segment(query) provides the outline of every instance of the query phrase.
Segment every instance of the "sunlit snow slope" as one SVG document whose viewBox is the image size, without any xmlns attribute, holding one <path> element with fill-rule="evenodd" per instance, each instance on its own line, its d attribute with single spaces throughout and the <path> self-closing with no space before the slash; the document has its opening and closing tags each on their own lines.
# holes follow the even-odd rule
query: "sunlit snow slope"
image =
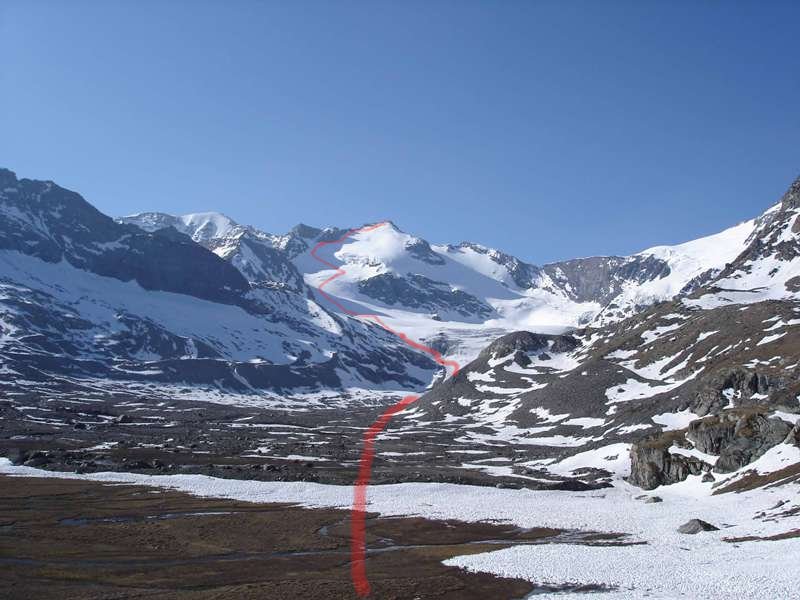
<svg viewBox="0 0 800 600">
<path fill-rule="evenodd" d="M 354 234 L 340 247 L 325 248 L 325 259 L 344 268 L 345 272 L 326 289 L 353 312 L 381 314 L 386 322 L 458 361 L 470 361 L 489 343 L 504 333 L 521 330 L 555 334 L 588 324 L 603 325 L 629 317 L 655 302 L 670 299 L 712 279 L 744 250 L 757 222 L 748 221 L 717 234 L 675 246 L 658 246 L 628 257 L 591 257 L 538 266 L 491 248 L 466 242 L 456 245 L 433 245 L 392 225 Z M 338 238 L 348 229 L 320 229 L 301 225 L 280 236 L 238 224 L 218 213 L 198 213 L 175 217 L 158 213 L 144 213 L 122 219 L 151 231 L 170 225 L 234 264 L 250 282 L 299 288 L 310 294 L 334 272 L 309 255 L 315 243 Z"/>
</svg>

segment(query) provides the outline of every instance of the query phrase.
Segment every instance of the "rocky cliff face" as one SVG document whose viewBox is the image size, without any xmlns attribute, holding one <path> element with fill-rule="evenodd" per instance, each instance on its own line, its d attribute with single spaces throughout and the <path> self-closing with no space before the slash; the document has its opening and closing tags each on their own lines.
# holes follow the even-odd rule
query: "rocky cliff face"
<svg viewBox="0 0 800 600">
<path fill-rule="evenodd" d="M 724 411 L 719 414 L 693 422 L 689 425 L 685 437 L 701 452 L 718 456 L 713 471 L 720 473 L 732 472 L 758 459 L 768 450 L 785 440 L 792 428 L 790 424 L 778 417 L 770 418 L 770 414 L 763 412 L 737 411 Z"/>
<path fill-rule="evenodd" d="M 723 474 L 731 473 L 749 465 L 780 444 L 797 445 L 797 435 L 792 433 L 798 429 L 781 418 L 765 411 L 743 410 L 725 410 L 718 414 L 691 422 L 686 429 L 656 435 L 633 443 L 630 450 L 631 462 L 630 482 L 645 489 L 653 489 L 661 485 L 668 485 L 685 480 L 689 476 L 704 473 L 707 480 L 714 481 L 712 473 Z"/>
<path fill-rule="evenodd" d="M 187 236 L 236 268 L 247 281 L 256 286 L 286 287 L 294 291 L 308 293 L 301 274 L 290 260 L 289 249 L 296 249 L 301 245 L 301 252 L 308 246 L 294 232 L 285 238 L 276 237 L 251 227 L 243 226 L 218 213 L 198 213 L 178 217 L 162 213 L 149 212 L 120 218 L 116 222 L 135 226 L 151 233 L 162 233 L 172 230 Z"/>
<path fill-rule="evenodd" d="M 734 260 L 730 261 L 714 280 L 709 285 L 721 290 L 740 290 L 758 298 L 771 298 L 793 296 L 800 272 L 800 237 L 800 177 L 793 183 L 777 204 L 756 219 L 754 230 L 747 240 L 747 246 Z"/>
<path fill-rule="evenodd" d="M 641 284 L 667 277 L 670 273 L 670 268 L 666 261 L 651 255 L 629 257 L 592 257 L 559 262 L 545 265 L 542 270 L 561 288 L 565 289 L 571 298 L 579 302 L 595 301 L 603 305 L 611 303 L 623 290 L 626 285 Z"/>
<path fill-rule="evenodd" d="M 670 452 L 672 447 L 684 449 L 690 447 L 679 434 L 670 433 L 657 436 L 633 443 L 630 450 L 631 468 L 629 482 L 646 490 L 654 489 L 662 485 L 668 485 L 685 480 L 690 475 L 698 475 L 705 471 L 710 470 L 710 466 L 698 458 Z"/>
<path fill-rule="evenodd" d="M 358 287 L 361 294 L 390 306 L 398 304 L 415 309 L 421 309 L 435 313 L 442 311 L 455 312 L 465 317 L 472 317 L 476 316 L 486 318 L 494 312 L 492 307 L 471 294 L 458 289 L 454 289 L 447 283 L 435 281 L 421 275 L 408 274 L 404 277 L 388 273 L 384 273 L 359 282 Z"/>
</svg>

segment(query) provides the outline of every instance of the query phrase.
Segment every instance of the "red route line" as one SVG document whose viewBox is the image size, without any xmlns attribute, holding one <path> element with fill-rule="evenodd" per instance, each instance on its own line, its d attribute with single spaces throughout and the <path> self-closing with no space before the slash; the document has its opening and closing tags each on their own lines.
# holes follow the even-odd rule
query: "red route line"
<svg viewBox="0 0 800 600">
<path fill-rule="evenodd" d="M 375 438 L 385 427 L 393 416 L 417 400 L 419 396 L 409 395 L 390 407 L 369 427 L 364 436 L 364 445 L 360 459 L 358 476 L 355 484 L 353 506 L 351 513 L 351 576 L 357 594 L 362 597 L 369 596 L 371 589 L 366 574 L 365 560 L 366 548 L 365 538 L 366 532 L 366 497 L 374 454 Z M 390 327 L 376 314 L 360 314 L 345 307 L 337 300 L 323 290 L 324 286 L 345 274 L 345 270 L 319 257 L 316 252 L 325 246 L 342 244 L 347 238 L 357 233 L 369 232 L 389 224 L 383 222 L 350 230 L 337 240 L 318 242 L 310 252 L 311 256 L 329 268 L 334 269 L 335 273 L 317 286 L 319 293 L 340 310 L 349 315 L 374 322 L 415 349 L 427 353 L 440 365 L 451 368 L 454 377 L 460 369 L 458 362 L 444 359 L 439 352 L 411 339 L 404 333 L 397 331 Z"/>
</svg>

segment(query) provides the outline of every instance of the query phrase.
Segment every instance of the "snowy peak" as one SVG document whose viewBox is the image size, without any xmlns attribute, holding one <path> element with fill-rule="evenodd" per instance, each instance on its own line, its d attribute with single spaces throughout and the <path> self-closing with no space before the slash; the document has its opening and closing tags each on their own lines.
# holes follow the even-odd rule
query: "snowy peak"
<svg viewBox="0 0 800 600">
<path fill-rule="evenodd" d="M 495 249 L 469 242 L 461 242 L 458 246 L 448 245 L 441 249 L 455 260 L 464 264 L 468 265 L 486 276 L 497 280 L 508 286 L 524 289 L 536 287 L 539 280 L 540 270 L 537 266 L 523 262 L 517 258 Z"/>
<path fill-rule="evenodd" d="M 78 194 L 50 182 L 19 179 L 10 171 L 3 171 L 3 187 L 0 193 L 0 249 L 14 251 L 52 263 L 67 262 L 78 269 L 124 281 L 134 280 L 145 289 L 167 291 L 227 303 L 238 303 L 249 287 L 243 277 L 226 263 L 182 235 L 143 232 L 140 228 L 116 222 L 96 209 Z"/>
<path fill-rule="evenodd" d="M 631 256 L 601 256 L 562 261 L 540 266 L 478 243 L 436 245 L 402 230 L 390 220 L 380 227 L 366 229 L 329 227 L 323 229 L 301 223 L 284 235 L 274 235 L 240 224 L 219 213 L 195 213 L 176 217 L 151 212 L 124 219 L 148 230 L 166 226 L 173 227 L 234 265 L 253 286 L 284 286 L 313 295 L 316 287 L 331 276 L 331 270 L 310 255 L 318 242 L 344 241 L 321 248 L 318 255 L 345 272 L 325 289 L 354 311 L 383 313 L 388 320 L 414 328 L 419 339 L 447 338 L 449 347 L 457 347 L 467 334 L 475 345 L 472 328 L 483 324 L 490 335 L 523 329 L 554 333 L 585 325 L 602 326 L 628 318 L 651 305 L 699 290 L 730 269 L 729 277 L 742 278 L 737 261 L 750 247 L 770 246 L 780 256 L 791 257 L 800 252 L 790 247 L 794 240 L 789 221 L 800 205 L 800 182 L 794 182 L 780 204 L 757 219 L 740 224 L 713 235 L 677 245 L 652 247 Z M 473 359 L 478 345 L 462 356 Z M 317 298 L 321 306 L 329 306 L 322 297 Z"/>
<path fill-rule="evenodd" d="M 477 323 L 496 313 L 486 297 L 512 298 L 507 288 L 498 281 L 479 272 L 455 260 L 440 248 L 432 246 L 425 240 L 404 232 L 391 222 L 381 226 L 353 232 L 340 246 L 319 249 L 318 256 L 332 264 L 341 264 L 345 274 L 328 284 L 326 291 L 362 306 L 364 312 L 381 311 L 392 308 L 399 319 L 401 313 L 418 323 L 427 322 L 430 329 L 431 318 L 458 323 Z M 313 288 L 330 277 L 330 269 L 305 252 L 294 260 Z"/>
<path fill-rule="evenodd" d="M 681 244 L 672 246 L 656 246 L 640 252 L 637 256 L 649 256 L 663 261 L 670 268 L 670 273 L 688 281 L 700 275 L 709 270 L 721 269 L 745 250 L 749 239 L 754 231 L 756 220 L 751 219 L 718 233 Z"/>
<path fill-rule="evenodd" d="M 749 222 L 751 228 L 741 253 L 729 260 L 703 290 L 699 290 L 692 302 L 706 306 L 734 303 L 750 303 L 765 300 L 800 299 L 800 180 L 795 180 L 779 202 L 754 221 Z"/>
<path fill-rule="evenodd" d="M 782 198 L 780 203 L 783 210 L 791 210 L 800 208 L 800 177 L 798 177 L 792 183 Z"/>
<path fill-rule="evenodd" d="M 116 221 L 135 225 L 147 231 L 151 232 L 170 227 L 188 236 L 201 245 L 207 245 L 213 241 L 238 237 L 252 229 L 240 225 L 225 215 L 215 212 L 193 213 L 177 216 L 156 212 L 144 212 L 120 218 Z"/>
<path fill-rule="evenodd" d="M 122 223 L 133 224 L 148 232 L 152 232 L 171 227 L 185 234 L 188 232 L 182 230 L 182 225 L 179 218 L 165 213 L 155 212 L 144 212 L 118 218 L 115 221 Z"/>
<path fill-rule="evenodd" d="M 228 217 L 220 213 L 212 212 L 207 212 L 203 213 L 198 213 L 182 215 L 179 219 L 185 229 L 192 232 L 191 237 L 199 243 L 212 239 L 225 238 L 235 235 L 241 235 L 245 229 Z"/>
<path fill-rule="evenodd" d="M 287 257 L 285 250 L 292 242 L 248 226 L 243 226 L 223 214 L 215 212 L 192 213 L 178 216 L 155 212 L 148 212 L 121 218 L 117 221 L 135 225 L 147 231 L 160 231 L 166 228 L 171 228 L 190 237 L 193 241 L 209 250 L 232 265 L 253 285 L 285 286 L 297 291 L 306 292 L 302 277 Z M 302 242 L 302 250 L 307 245 Z"/>
<path fill-rule="evenodd" d="M 631 316 L 653 303 L 670 299 L 682 293 L 687 293 L 708 282 L 746 249 L 748 241 L 754 230 L 755 220 L 749 220 L 716 234 L 674 246 L 658 246 L 650 248 L 630 257 L 612 257 L 601 259 L 582 259 L 582 261 L 599 261 L 599 264 L 590 264 L 581 280 L 596 288 L 590 291 L 598 294 L 598 299 L 606 305 L 594 322 L 601 326 Z M 576 261 L 568 261 L 559 265 L 563 269 Z"/>
</svg>

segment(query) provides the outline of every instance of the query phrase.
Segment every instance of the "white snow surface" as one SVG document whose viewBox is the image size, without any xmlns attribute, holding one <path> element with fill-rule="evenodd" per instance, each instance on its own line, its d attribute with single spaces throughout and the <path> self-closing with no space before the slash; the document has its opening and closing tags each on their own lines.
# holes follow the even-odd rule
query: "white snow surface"
<svg viewBox="0 0 800 600">
<path fill-rule="evenodd" d="M 141 228 L 149 231 L 153 231 L 167 227 L 171 227 L 192 238 L 195 242 L 204 243 L 214 239 L 220 239 L 243 233 L 246 229 L 225 215 L 217 212 L 204 212 L 192 213 L 176 216 L 157 212 L 155 213 L 139 213 L 123 217 L 118 220 L 128 223 L 134 223 Z"/>
<path fill-rule="evenodd" d="M 284 319 L 272 319 L 248 312 L 238 306 L 209 301 L 183 294 L 144 289 L 135 281 L 126 282 L 102 276 L 74 267 L 66 261 L 51 263 L 13 251 L 1 250 L 0 255 L 0 320 L 6 311 L 15 312 L 14 306 L 2 303 L 9 288 L 30 290 L 47 294 L 54 304 L 89 322 L 92 327 L 69 332 L 89 349 L 118 343 L 114 336 L 127 329 L 120 316 L 128 316 L 152 323 L 185 340 L 185 358 L 193 358 L 199 341 L 213 348 L 224 361 L 269 361 L 275 364 L 289 364 L 297 358 L 287 347 L 309 351 L 309 362 L 324 362 L 347 341 L 339 324 L 316 303 L 298 295 L 296 304 L 258 289 L 250 293 L 253 299 L 274 302 L 274 314 L 288 316 Z M 404 342 L 385 332 L 370 330 L 370 336 L 362 339 L 361 344 L 405 346 Z M 4 326 L 4 332 L 0 337 L 0 345 L 6 346 L 25 336 L 25 332 Z M 344 386 L 362 388 L 365 381 L 339 370 Z M 409 364 L 406 372 L 422 381 L 429 379 L 431 372 Z M 398 390 L 403 387 L 392 381 L 382 385 L 369 382 L 377 390 Z M 159 355 L 141 350 L 136 357 L 143 362 L 159 360 Z M 347 323 L 356 331 L 367 328 L 365 324 L 351 320 Z M 306 321 L 301 329 L 293 321 Z"/>
<path fill-rule="evenodd" d="M 399 230 L 391 224 L 373 230 L 353 234 L 340 245 L 333 244 L 319 249 L 318 256 L 333 264 L 341 265 L 344 274 L 327 284 L 325 290 L 350 310 L 358 313 L 378 314 L 391 327 L 423 342 L 442 333 L 458 340 L 446 356 L 463 364 L 472 360 L 490 342 L 509 331 L 530 330 L 545 333 L 561 333 L 574 326 L 587 314 L 596 313 L 600 307 L 596 303 L 577 304 L 564 294 L 542 289 L 521 289 L 514 283 L 505 267 L 491 260 L 489 255 L 480 254 L 469 248 L 454 249 L 448 246 L 431 246 L 432 264 L 416 257 L 407 249 L 422 240 Z M 401 277 L 409 274 L 420 275 L 433 281 L 446 283 L 451 289 L 465 292 L 486 303 L 495 312 L 487 318 L 461 314 L 452 310 L 437 310 L 438 320 L 431 319 L 431 311 L 408 307 L 400 303 L 388 305 L 359 292 L 358 283 L 387 272 Z M 307 251 L 295 257 L 294 262 L 310 287 L 314 290 L 336 272 L 318 261 Z M 319 303 L 327 302 L 321 297 Z"/>
<path fill-rule="evenodd" d="M 320 257 L 344 270 L 343 275 L 327 284 L 326 291 L 355 313 L 379 314 L 388 325 L 423 343 L 443 334 L 454 343 L 448 344 L 447 358 L 465 364 L 474 359 L 483 348 L 499 336 L 512 331 L 526 330 L 544 333 L 560 333 L 587 323 L 605 324 L 632 313 L 640 306 L 674 297 L 693 279 L 705 272 L 716 272 L 742 252 L 756 222 L 751 220 L 716 234 L 674 246 L 657 246 L 645 250 L 630 258 L 653 257 L 665 261 L 669 267 L 668 275 L 642 283 L 627 281 L 611 304 L 621 307 L 614 317 L 597 302 L 577 302 L 571 298 L 569 286 L 559 287 L 545 272 L 494 249 L 473 244 L 435 245 L 400 230 L 392 223 L 368 231 L 355 233 L 339 244 L 326 245 L 317 253 Z M 445 307 L 432 311 L 400 302 L 389 305 L 360 293 L 359 283 L 380 274 L 392 274 L 399 277 L 418 275 L 471 295 L 492 309 L 491 315 L 465 314 Z M 171 225 L 202 243 L 210 244 L 219 256 L 226 256 L 235 251 L 240 237 L 246 232 L 277 248 L 281 248 L 281 238 L 235 222 L 220 213 L 196 213 L 175 217 L 158 213 L 145 213 L 124 219 L 150 229 Z M 335 272 L 311 256 L 312 242 L 309 248 L 291 258 L 307 284 L 314 290 Z M 513 273 L 514 264 L 530 268 L 530 282 L 519 282 Z M 323 297 L 317 297 L 318 302 L 327 309 L 333 308 Z M 655 336 L 667 329 L 648 334 Z M 247 270 L 235 261 L 234 266 Z"/>
<path fill-rule="evenodd" d="M 430 245 L 431 261 L 422 260 L 407 250 L 423 241 L 388 224 L 383 227 L 355 234 L 345 240 L 341 246 L 333 245 L 321 249 L 319 256 L 345 270 L 342 276 L 327 284 L 326 290 L 350 309 L 360 313 L 378 313 L 391 326 L 423 341 L 441 333 L 465 343 L 454 344 L 448 356 L 464 363 L 473 359 L 481 349 L 499 335 L 511 331 L 526 330 L 544 333 L 559 333 L 588 322 L 602 311 L 597 302 L 580 303 L 573 300 L 543 272 L 539 272 L 530 287 L 520 288 L 506 265 L 501 263 L 503 255 L 495 250 L 472 245 Z M 754 221 L 748 221 L 717 234 L 675 246 L 659 246 L 640 252 L 641 256 L 650 255 L 666 261 L 670 268 L 669 275 L 641 284 L 626 283 L 620 295 L 614 302 L 620 305 L 638 306 L 674 297 L 690 280 L 707 271 L 719 269 L 741 252 L 753 228 Z M 453 311 L 437 311 L 438 320 L 432 321 L 430 312 L 397 304 L 387 305 L 360 293 L 358 283 L 386 272 L 402 277 L 408 274 L 421 275 L 472 295 L 490 306 L 494 312 L 488 318 L 461 315 Z M 294 262 L 311 288 L 315 288 L 334 273 L 305 252 L 295 258 Z"/>
<path fill-rule="evenodd" d="M 656 246 L 640 252 L 637 256 L 652 256 L 666 262 L 669 267 L 669 275 L 639 284 L 626 282 L 621 293 L 614 300 L 614 304 L 630 311 L 635 307 L 675 297 L 690 281 L 709 271 L 719 271 L 729 262 L 733 260 L 746 248 L 748 239 L 755 227 L 756 220 L 749 220 L 718 233 L 674 246 Z M 601 322 L 608 323 L 609 319 L 601 318 Z"/>
<path fill-rule="evenodd" d="M 284 325 L 267 321 L 238 307 L 209 301 L 181 294 L 143 289 L 137 282 L 124 282 L 78 269 L 66 262 L 50 263 L 12 251 L 0 251 L 0 276 L 30 288 L 47 293 L 96 326 L 92 333 L 98 342 L 123 328 L 118 319 L 119 313 L 135 315 L 154 322 L 177 335 L 201 340 L 220 352 L 227 359 L 246 360 L 256 356 L 279 363 L 286 363 L 290 361 L 281 347 L 281 339 L 293 336 L 292 330 Z"/>
<path fill-rule="evenodd" d="M 680 430 L 686 428 L 693 421 L 701 417 L 687 409 L 686 410 L 672 413 L 663 413 L 652 417 L 653 422 L 662 426 L 664 431 Z"/>
</svg>

